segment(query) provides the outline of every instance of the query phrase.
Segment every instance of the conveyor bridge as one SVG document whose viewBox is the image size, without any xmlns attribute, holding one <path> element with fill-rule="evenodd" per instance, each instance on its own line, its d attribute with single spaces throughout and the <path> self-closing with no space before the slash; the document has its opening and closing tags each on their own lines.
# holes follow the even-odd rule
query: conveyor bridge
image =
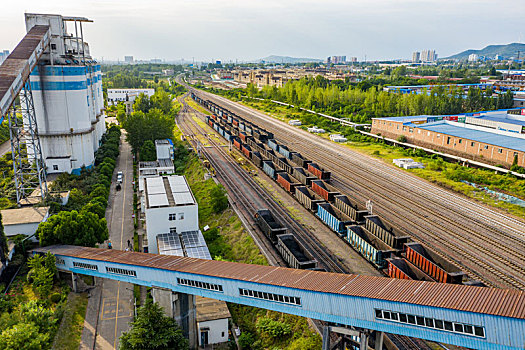
<svg viewBox="0 0 525 350">
<path fill-rule="evenodd" d="M 282 312 L 357 328 L 391 333 L 476 349 L 523 349 L 525 345 L 525 295 L 523 291 L 406 280 L 348 274 L 340 274 L 306 270 L 301 270 L 181 257 L 71 246 L 51 246 L 34 250 L 34 254 L 50 252 L 56 256 L 57 266 L 60 270 L 171 290 L 175 292 L 200 296 Z"/>
</svg>

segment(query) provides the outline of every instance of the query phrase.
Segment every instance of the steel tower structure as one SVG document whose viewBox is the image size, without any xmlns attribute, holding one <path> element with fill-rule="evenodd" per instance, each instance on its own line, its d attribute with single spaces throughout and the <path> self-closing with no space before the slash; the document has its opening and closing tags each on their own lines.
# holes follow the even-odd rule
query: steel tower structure
<svg viewBox="0 0 525 350">
<path fill-rule="evenodd" d="M 12 157 L 13 161 L 14 179 L 18 206 L 22 204 L 23 200 L 28 198 L 35 190 L 40 189 L 40 196 L 43 200 L 47 193 L 47 189 L 46 174 L 38 132 L 38 128 L 35 113 L 31 84 L 28 79 L 25 83 L 19 95 L 19 106 L 14 102 L 8 114 Z M 18 114 L 22 114 L 22 118 L 18 118 Z"/>
</svg>

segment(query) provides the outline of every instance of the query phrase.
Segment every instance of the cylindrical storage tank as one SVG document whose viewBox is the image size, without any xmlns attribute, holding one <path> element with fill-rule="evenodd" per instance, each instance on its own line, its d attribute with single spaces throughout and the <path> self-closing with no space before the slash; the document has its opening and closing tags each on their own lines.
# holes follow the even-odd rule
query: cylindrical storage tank
<svg viewBox="0 0 525 350">
<path fill-rule="evenodd" d="M 101 67 L 100 65 L 96 65 L 97 85 L 97 96 L 98 104 L 99 108 L 98 113 L 101 114 L 103 109 L 104 109 L 104 101 L 102 83 L 102 78 Z"/>
<path fill-rule="evenodd" d="M 94 161 L 94 134 L 96 127 L 92 124 L 90 108 L 88 104 L 88 78 L 85 66 L 37 66 L 31 74 L 30 79 L 39 135 L 44 159 L 48 173 L 79 171 L 82 166 L 90 167 Z"/>
</svg>

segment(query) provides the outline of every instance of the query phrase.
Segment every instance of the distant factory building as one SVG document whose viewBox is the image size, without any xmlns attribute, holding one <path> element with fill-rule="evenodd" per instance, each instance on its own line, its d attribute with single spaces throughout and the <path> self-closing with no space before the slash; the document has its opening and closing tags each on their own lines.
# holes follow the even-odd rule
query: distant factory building
<svg viewBox="0 0 525 350">
<path fill-rule="evenodd" d="M 162 72 L 164 75 L 169 76 L 174 75 L 174 70 L 172 69 L 163 69 Z"/>
<path fill-rule="evenodd" d="M 420 62 L 420 58 L 421 58 L 420 52 L 416 51 L 417 52 L 413 52 L 412 57 L 412 63 L 418 63 Z"/>
<path fill-rule="evenodd" d="M 428 115 L 405 117 L 373 118 L 372 123 L 372 133 L 381 135 L 388 138 L 397 139 L 401 136 L 405 136 L 408 142 L 424 147 L 494 165 L 500 164 L 510 167 L 515 161 L 518 166 L 525 166 L 525 115 L 521 115 L 522 110 L 518 110 L 481 112 L 448 116 L 426 116 Z"/>
<path fill-rule="evenodd" d="M 150 97 L 155 93 L 155 89 L 125 89 L 119 88 L 121 89 L 107 89 L 107 99 L 108 105 L 115 105 L 119 102 L 123 102 L 128 101 L 133 102 L 140 94 L 144 94 Z"/>
<path fill-rule="evenodd" d="M 50 45 L 41 58 L 39 63 L 30 75 L 30 79 L 42 153 L 48 173 L 70 172 L 79 174 L 82 167 L 91 167 L 94 162 L 94 152 L 98 149 L 101 138 L 105 131 L 104 107 L 100 66 L 91 57 L 89 47 L 82 35 L 82 30 L 72 34 L 66 31 L 66 22 L 73 22 L 81 28 L 83 23 L 92 21 L 82 17 L 63 17 L 59 15 L 35 14 L 25 14 L 27 32 L 35 25 L 50 25 Z M 29 151 L 30 159 L 33 154 Z"/>
<path fill-rule="evenodd" d="M 134 57 L 132 56 L 124 56 L 124 61 L 126 64 L 130 64 L 134 63 Z"/>
</svg>

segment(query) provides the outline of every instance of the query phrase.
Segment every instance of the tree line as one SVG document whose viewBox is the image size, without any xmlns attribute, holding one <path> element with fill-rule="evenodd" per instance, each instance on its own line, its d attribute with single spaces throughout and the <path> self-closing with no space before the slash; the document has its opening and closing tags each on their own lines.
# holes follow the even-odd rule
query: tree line
<svg viewBox="0 0 525 350">
<path fill-rule="evenodd" d="M 419 94 L 410 94 L 392 93 L 381 90 L 381 86 L 373 86 L 367 89 L 363 89 L 357 86 L 342 85 L 336 82 L 331 82 L 320 76 L 314 78 L 306 78 L 290 81 L 281 88 L 266 86 L 259 91 L 251 84 L 245 90 L 247 96 L 258 97 L 278 100 L 306 108 L 324 112 L 340 117 L 348 117 L 357 122 L 366 122 L 375 117 L 385 117 L 428 114 L 433 115 L 445 115 L 495 109 L 512 108 L 513 98 L 511 91 L 493 98 L 491 89 L 483 90 L 476 88 L 470 88 L 466 93 L 460 88 L 439 85 L 430 91 Z"/>
</svg>

